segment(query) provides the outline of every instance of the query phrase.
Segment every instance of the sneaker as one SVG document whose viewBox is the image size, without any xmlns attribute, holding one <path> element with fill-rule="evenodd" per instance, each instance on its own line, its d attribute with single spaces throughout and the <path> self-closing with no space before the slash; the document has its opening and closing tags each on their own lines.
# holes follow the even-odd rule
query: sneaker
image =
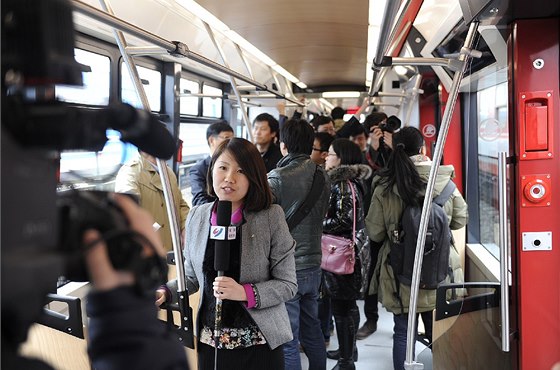
<svg viewBox="0 0 560 370">
<path fill-rule="evenodd" d="M 367 320 L 361 328 L 359 328 L 356 334 L 356 339 L 361 340 L 367 338 L 377 330 L 377 322 L 375 322 L 371 320 Z"/>
</svg>

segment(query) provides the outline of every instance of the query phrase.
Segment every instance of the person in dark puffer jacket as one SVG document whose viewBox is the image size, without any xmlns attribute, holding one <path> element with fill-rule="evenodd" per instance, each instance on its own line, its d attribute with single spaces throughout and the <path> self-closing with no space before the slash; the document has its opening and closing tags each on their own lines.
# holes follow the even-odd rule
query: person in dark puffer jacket
<svg viewBox="0 0 560 370">
<path fill-rule="evenodd" d="M 362 157 L 359 147 L 348 139 L 336 139 L 331 145 L 326 163 L 327 172 L 331 180 L 331 192 L 327 214 L 323 224 L 323 232 L 352 239 L 354 208 L 353 204 L 355 196 L 355 216 L 356 234 L 365 228 L 364 219 L 363 198 L 367 190 L 365 183 L 373 175 L 370 167 L 362 163 Z M 361 262 L 357 257 L 353 274 L 345 275 L 338 275 L 324 270 L 324 279 L 327 290 L 331 298 L 339 345 L 338 362 L 334 369 L 355 369 L 354 361 L 357 356 L 355 352 L 356 332 L 359 322 L 359 313 L 356 301 L 359 297 L 363 280 Z M 350 185 L 354 190 L 354 197 Z M 329 357 L 333 357 L 334 353 Z"/>
</svg>

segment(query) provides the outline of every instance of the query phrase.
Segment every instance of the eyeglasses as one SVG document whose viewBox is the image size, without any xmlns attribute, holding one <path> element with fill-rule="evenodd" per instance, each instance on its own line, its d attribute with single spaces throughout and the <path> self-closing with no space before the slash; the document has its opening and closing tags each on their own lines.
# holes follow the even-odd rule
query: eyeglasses
<svg viewBox="0 0 560 370">
<path fill-rule="evenodd" d="M 320 149 L 314 148 L 313 149 L 312 147 L 312 151 L 324 152 Z"/>
<path fill-rule="evenodd" d="M 335 153 L 328 153 L 327 156 L 337 156 L 337 154 Z"/>
</svg>

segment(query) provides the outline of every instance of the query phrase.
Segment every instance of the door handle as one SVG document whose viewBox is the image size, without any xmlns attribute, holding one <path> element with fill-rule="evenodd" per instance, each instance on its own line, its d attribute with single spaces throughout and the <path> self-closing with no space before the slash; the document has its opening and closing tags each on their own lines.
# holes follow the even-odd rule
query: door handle
<svg viewBox="0 0 560 370">
<path fill-rule="evenodd" d="M 509 243 L 508 230 L 507 202 L 508 198 L 507 191 L 507 152 L 498 152 L 498 186 L 499 208 L 499 237 L 500 259 L 500 283 L 501 287 L 500 291 L 501 297 L 501 334 L 502 352 L 510 352 L 509 323 L 509 271 L 508 267 L 509 263 L 508 254 Z"/>
</svg>

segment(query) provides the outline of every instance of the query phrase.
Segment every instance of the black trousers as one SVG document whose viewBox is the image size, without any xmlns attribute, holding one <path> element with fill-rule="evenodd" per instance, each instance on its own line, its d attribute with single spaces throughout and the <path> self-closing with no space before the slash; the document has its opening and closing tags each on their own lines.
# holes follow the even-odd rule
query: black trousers
<svg viewBox="0 0 560 370">
<path fill-rule="evenodd" d="M 370 240 L 371 262 L 371 267 L 369 271 L 368 278 L 368 284 L 364 301 L 364 312 L 367 320 L 377 322 L 379 317 L 378 312 L 378 294 L 371 295 L 367 295 L 367 291 L 369 291 L 369 286 L 373 277 L 374 271 L 377 264 L 379 252 L 381 248 L 383 243 L 376 243 Z"/>
</svg>

